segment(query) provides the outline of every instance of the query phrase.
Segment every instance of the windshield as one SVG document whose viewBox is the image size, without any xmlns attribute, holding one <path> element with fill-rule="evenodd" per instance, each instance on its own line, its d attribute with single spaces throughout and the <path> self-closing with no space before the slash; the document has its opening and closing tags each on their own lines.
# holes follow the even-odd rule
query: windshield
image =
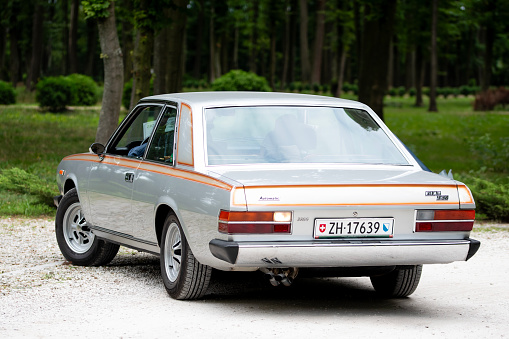
<svg viewBox="0 0 509 339">
<path fill-rule="evenodd" d="M 366 111 L 357 109 L 326 107 L 259 106 L 261 107 L 234 107 L 205 109 L 206 127 L 207 156 L 209 165 L 268 163 L 345 163 L 407 165 L 407 160 L 385 133 Z"/>
</svg>

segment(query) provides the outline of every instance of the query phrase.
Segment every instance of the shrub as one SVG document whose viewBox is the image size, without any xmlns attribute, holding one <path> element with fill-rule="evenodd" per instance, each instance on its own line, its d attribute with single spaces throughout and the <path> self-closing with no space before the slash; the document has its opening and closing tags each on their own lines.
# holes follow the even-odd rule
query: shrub
<svg viewBox="0 0 509 339">
<path fill-rule="evenodd" d="M 71 104 L 75 105 L 90 106 L 96 104 L 98 99 L 98 87 L 94 80 L 90 77 L 85 75 L 79 74 L 72 74 L 66 77 L 71 81 L 73 89 L 73 99 Z"/>
<path fill-rule="evenodd" d="M 8 191 L 20 194 L 26 194 L 36 198 L 38 203 L 48 206 L 54 206 L 53 201 L 54 192 L 40 177 L 18 168 L 11 168 L 9 169 L 5 169 L 0 172 L 0 191 Z"/>
<path fill-rule="evenodd" d="M 409 93 L 410 97 L 414 97 L 416 94 L 416 89 L 413 87 L 409 89 Z"/>
<path fill-rule="evenodd" d="M 489 89 L 480 93 L 475 96 L 474 107 L 474 111 L 483 111 L 492 110 L 498 105 L 504 105 L 509 104 L 509 91 L 503 87 L 495 89 Z"/>
<path fill-rule="evenodd" d="M 396 97 L 397 95 L 397 89 L 393 87 L 391 87 L 388 92 L 388 94 L 392 97 Z"/>
<path fill-rule="evenodd" d="M 397 92 L 400 97 L 402 97 L 406 94 L 406 90 L 404 86 L 400 86 L 402 87 L 398 87 Z"/>
<path fill-rule="evenodd" d="M 37 84 L 36 91 L 36 100 L 42 108 L 45 108 L 52 112 L 57 112 L 64 111 L 67 105 L 71 104 L 73 100 L 73 88 L 71 80 L 62 76 L 57 77 L 48 77 L 42 80 Z"/>
<path fill-rule="evenodd" d="M 214 81 L 212 84 L 212 89 L 215 91 L 271 91 L 271 90 L 266 79 L 253 73 L 240 70 L 232 70 Z"/>
<path fill-rule="evenodd" d="M 498 140 L 494 140 L 489 133 L 480 137 L 468 139 L 469 146 L 473 154 L 478 156 L 483 167 L 498 172 L 509 172 L 509 137 L 503 137 Z"/>
<path fill-rule="evenodd" d="M 5 105 L 15 104 L 16 94 L 13 86 L 9 83 L 2 81 L 0 81 L 0 104 Z"/>
<path fill-rule="evenodd" d="M 455 175 L 456 179 L 465 183 L 471 189 L 476 205 L 476 213 L 478 219 L 490 219 L 505 222 L 509 222 L 509 185 L 505 184 L 495 183 L 489 181 L 471 174 L 465 175 Z"/>
</svg>

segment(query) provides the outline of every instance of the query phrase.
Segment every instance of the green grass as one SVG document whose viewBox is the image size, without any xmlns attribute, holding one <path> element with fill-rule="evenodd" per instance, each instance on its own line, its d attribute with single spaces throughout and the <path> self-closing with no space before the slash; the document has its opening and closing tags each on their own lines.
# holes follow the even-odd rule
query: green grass
<svg viewBox="0 0 509 339">
<path fill-rule="evenodd" d="M 489 133 L 495 144 L 499 146 L 502 138 L 508 138 L 509 122 L 509 112 L 501 110 L 493 112 L 473 112 L 472 105 L 473 98 L 438 98 L 439 113 L 427 113 L 427 101 L 424 107 L 413 107 L 414 99 L 406 97 L 387 97 L 385 103 L 385 121 L 390 128 L 429 168 L 436 172 L 452 169 L 453 173 L 484 172 L 483 176 L 509 185 L 507 171 L 494 171 L 485 168 L 485 156 L 478 152 L 472 152 L 470 142 Z M 99 117 L 100 106 L 84 108 L 80 107 L 58 114 L 43 112 L 27 98 L 26 103 L 8 106 L 0 106 L 0 170 L 17 167 L 37 176 L 43 186 L 51 187 L 56 195 L 55 173 L 57 165 L 64 156 L 75 153 L 85 152 L 94 140 Z M 0 215 L 46 215 L 54 213 L 54 209 L 42 204 L 35 198 L 27 194 L 21 194 L 3 190 L 0 194 Z M 353 95 L 347 94 L 345 98 L 354 99 Z"/>
<path fill-rule="evenodd" d="M 427 111 L 427 104 L 423 107 L 413 107 L 413 98 L 390 98 L 386 99 L 385 116 L 385 121 L 388 126 L 433 172 L 452 169 L 454 173 L 466 173 L 470 171 L 481 171 L 485 165 L 486 155 L 477 150 L 472 150 L 471 143 L 483 136 L 489 134 L 497 147 L 502 148 L 502 139 L 508 137 L 509 123 L 509 112 L 500 111 L 490 112 L 474 112 L 472 108 L 473 97 L 461 98 L 438 98 L 439 113 L 432 113 Z M 509 182 L 507 173 L 491 172 L 489 175 Z"/>
</svg>

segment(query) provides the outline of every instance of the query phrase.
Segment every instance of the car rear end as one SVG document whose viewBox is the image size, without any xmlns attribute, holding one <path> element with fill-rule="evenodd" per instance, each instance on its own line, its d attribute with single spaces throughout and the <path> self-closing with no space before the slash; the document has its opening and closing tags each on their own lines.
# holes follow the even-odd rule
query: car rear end
<svg viewBox="0 0 509 339">
<path fill-rule="evenodd" d="M 234 266 L 245 267 L 355 267 L 434 264 L 468 260 L 478 250 L 479 242 L 469 238 L 475 218 L 475 204 L 467 187 L 461 183 L 422 171 L 407 173 L 401 172 L 399 183 L 394 178 L 394 172 L 362 171 L 366 177 L 378 175 L 378 179 L 368 183 L 269 185 L 246 186 L 233 192 L 231 210 L 221 210 L 218 216 L 218 232 L 220 236 L 210 242 L 210 248 L 214 256 Z M 358 171 L 316 171 L 314 177 L 331 180 L 336 172 L 349 182 L 353 180 L 344 178 L 359 175 Z M 245 210 L 239 211 L 245 205 Z"/>
</svg>

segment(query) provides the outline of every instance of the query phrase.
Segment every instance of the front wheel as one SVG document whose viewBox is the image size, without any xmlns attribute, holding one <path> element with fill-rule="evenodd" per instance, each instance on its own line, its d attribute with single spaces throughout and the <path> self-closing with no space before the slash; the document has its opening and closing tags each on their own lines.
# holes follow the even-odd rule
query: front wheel
<svg viewBox="0 0 509 339">
<path fill-rule="evenodd" d="M 171 297 L 178 300 L 197 299 L 204 295 L 210 282 L 211 270 L 209 266 L 203 265 L 196 260 L 191 250 L 178 220 L 174 215 L 170 215 L 166 218 L 161 238 L 161 252 L 160 260 L 162 277 L 166 290 Z"/>
<path fill-rule="evenodd" d="M 384 297 L 393 298 L 400 298 L 409 296 L 415 291 L 419 283 L 422 271 L 422 265 L 415 265 L 402 268 L 397 268 L 392 272 L 383 275 L 370 277 L 372 285 L 377 293 Z"/>
<path fill-rule="evenodd" d="M 78 266 L 98 266 L 107 264 L 114 258 L 119 249 L 119 245 L 103 241 L 97 238 L 92 232 L 88 226 L 80 204 L 78 195 L 76 189 L 74 188 L 67 192 L 59 203 L 56 215 L 55 226 L 55 230 L 57 242 L 62 253 L 67 260 Z"/>
</svg>

